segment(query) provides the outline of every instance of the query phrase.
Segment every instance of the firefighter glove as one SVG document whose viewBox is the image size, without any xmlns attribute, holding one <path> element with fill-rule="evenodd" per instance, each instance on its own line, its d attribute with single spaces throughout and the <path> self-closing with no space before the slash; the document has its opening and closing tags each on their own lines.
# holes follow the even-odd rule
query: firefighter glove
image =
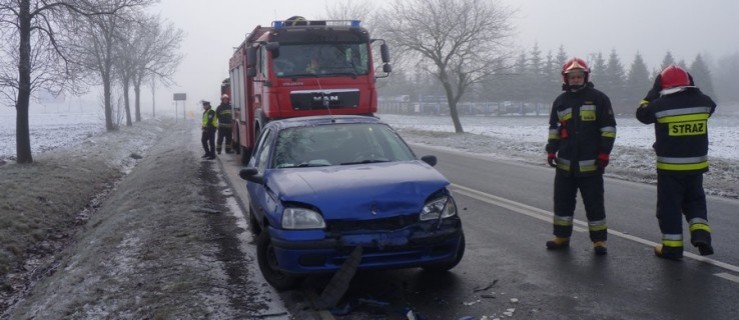
<svg viewBox="0 0 739 320">
<path fill-rule="evenodd" d="M 662 90 L 661 85 L 661 75 L 657 75 L 653 84 L 653 86 L 649 91 L 643 100 L 645 100 L 648 102 L 655 100 L 660 97 L 660 91 Z"/>
<path fill-rule="evenodd" d="M 550 166 L 555 167 L 557 166 L 556 155 L 555 153 L 551 152 L 549 152 L 547 156 L 547 162 Z"/>
<path fill-rule="evenodd" d="M 602 169 L 606 168 L 609 163 L 609 155 L 604 153 L 602 153 L 597 156 L 597 158 L 596 163 L 598 167 L 598 168 Z"/>
</svg>

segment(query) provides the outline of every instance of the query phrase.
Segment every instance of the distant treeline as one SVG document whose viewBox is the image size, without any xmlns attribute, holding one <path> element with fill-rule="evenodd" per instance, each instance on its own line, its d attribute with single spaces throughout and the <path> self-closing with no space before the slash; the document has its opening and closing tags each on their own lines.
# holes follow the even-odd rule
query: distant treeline
<svg viewBox="0 0 739 320">
<path fill-rule="evenodd" d="M 606 58 L 601 52 L 584 57 L 591 68 L 590 79 L 598 89 L 606 93 L 610 97 L 616 113 L 631 113 L 652 85 L 654 77 L 667 65 L 676 64 L 688 70 L 701 90 L 723 105 L 739 105 L 739 82 L 736 75 L 739 75 L 739 53 L 721 57 L 709 64 L 700 53 L 688 64 L 684 59 L 676 60 L 671 53 L 667 51 L 660 66 L 647 66 L 641 55 L 637 52 L 633 61 L 625 66 L 614 49 Z M 520 52 L 517 57 L 507 64 L 501 63 L 496 69 L 500 71 L 477 85 L 463 96 L 460 103 L 480 106 L 487 111 L 493 110 L 498 113 L 509 113 L 517 110 L 521 113 L 548 112 L 547 107 L 561 90 L 561 67 L 570 57 L 562 46 L 555 55 L 550 50 L 545 56 L 536 44 L 531 50 Z M 386 112 L 419 113 L 435 109 L 439 113 L 447 113 L 444 92 L 436 79 L 427 73 L 420 70 L 408 70 L 398 66 L 391 77 L 378 81 L 379 90 Z M 460 113 L 465 112 L 461 106 Z"/>
</svg>

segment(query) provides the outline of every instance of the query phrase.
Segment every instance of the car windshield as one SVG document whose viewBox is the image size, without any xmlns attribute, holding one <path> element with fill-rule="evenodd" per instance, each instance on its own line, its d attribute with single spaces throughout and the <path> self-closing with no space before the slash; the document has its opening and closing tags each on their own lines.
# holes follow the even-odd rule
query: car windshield
<svg viewBox="0 0 739 320">
<path fill-rule="evenodd" d="M 335 124 L 306 127 L 298 127 L 285 129 L 279 132 L 275 146 L 272 168 L 310 167 L 319 166 L 347 165 L 378 162 L 408 161 L 416 159 L 410 149 L 398 135 L 385 124 Z"/>
<path fill-rule="evenodd" d="M 278 77 L 317 76 L 346 75 L 356 76 L 369 74 L 369 60 L 368 45 L 365 43 L 331 43 L 329 44 L 291 44 L 281 45 L 279 49 L 279 54 L 274 57 L 272 61 L 275 72 Z"/>
</svg>

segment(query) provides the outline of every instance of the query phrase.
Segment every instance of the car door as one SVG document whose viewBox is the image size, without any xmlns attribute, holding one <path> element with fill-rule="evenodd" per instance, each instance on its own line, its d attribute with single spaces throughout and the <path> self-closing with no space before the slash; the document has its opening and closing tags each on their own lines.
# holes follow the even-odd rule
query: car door
<svg viewBox="0 0 739 320">
<path fill-rule="evenodd" d="M 270 212 L 267 208 L 275 208 L 275 200 L 272 194 L 266 187 L 266 183 L 258 183 L 247 181 L 246 185 L 249 196 L 250 206 L 258 220 L 263 221 L 264 215 Z M 274 144 L 275 131 L 270 128 L 266 128 L 260 135 L 256 148 L 249 163 L 249 167 L 253 167 L 257 169 L 259 175 L 264 175 L 269 166 L 272 151 Z"/>
</svg>

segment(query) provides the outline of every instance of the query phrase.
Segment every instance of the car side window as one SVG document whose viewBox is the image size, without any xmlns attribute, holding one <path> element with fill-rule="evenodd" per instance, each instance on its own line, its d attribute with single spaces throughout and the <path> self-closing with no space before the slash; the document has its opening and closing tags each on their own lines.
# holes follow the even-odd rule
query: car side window
<svg viewBox="0 0 739 320">
<path fill-rule="evenodd" d="M 272 141 L 272 130 L 266 129 L 261 135 L 259 140 L 257 152 L 256 152 L 252 161 L 254 161 L 253 166 L 258 169 L 259 172 L 263 172 L 267 167 L 269 155 L 271 151 Z"/>
</svg>

